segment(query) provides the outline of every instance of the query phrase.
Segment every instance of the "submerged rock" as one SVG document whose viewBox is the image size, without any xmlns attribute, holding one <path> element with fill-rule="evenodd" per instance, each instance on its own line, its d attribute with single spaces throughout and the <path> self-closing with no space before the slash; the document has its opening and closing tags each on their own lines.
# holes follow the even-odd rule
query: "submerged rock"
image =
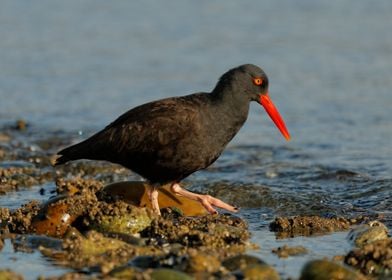
<svg viewBox="0 0 392 280">
<path fill-rule="evenodd" d="M 300 280 L 367 280 L 364 276 L 357 272 L 349 268 L 327 260 L 314 260 L 307 263 L 303 268 L 301 273 Z"/>
<path fill-rule="evenodd" d="M 13 128 L 17 130 L 23 131 L 26 130 L 27 126 L 28 128 L 28 123 L 26 121 L 22 119 L 18 119 L 15 124 Z"/>
<path fill-rule="evenodd" d="M 4 168 L 0 167 L 0 194 L 4 194 L 9 191 L 17 189 L 21 187 L 30 187 L 36 185 L 40 185 L 52 179 L 52 173 L 29 166 L 32 165 L 26 162 L 23 167 L 10 167 Z"/>
<path fill-rule="evenodd" d="M 379 240 L 365 245 L 361 248 L 354 249 L 347 254 L 344 260 L 345 263 L 358 269 L 363 273 L 367 275 L 384 276 L 392 277 L 392 237 L 387 239 Z"/>
<path fill-rule="evenodd" d="M 281 258 L 286 258 L 290 256 L 303 255 L 307 253 L 308 251 L 305 247 L 301 246 L 294 246 L 290 247 L 286 245 L 284 245 L 284 246 L 273 249 L 272 252 L 273 253 L 277 255 Z"/>
<path fill-rule="evenodd" d="M 42 246 L 46 248 L 50 248 L 56 250 L 60 250 L 62 246 L 62 242 L 61 239 L 58 239 L 46 236 L 40 235 L 42 236 L 36 235 L 17 235 L 15 238 L 11 239 L 11 241 L 13 245 L 14 250 L 20 252 L 32 253 L 37 249 Z"/>
<path fill-rule="evenodd" d="M 292 237 L 300 235 L 308 236 L 314 234 L 331 233 L 329 232 L 348 230 L 351 224 L 349 220 L 341 217 L 335 218 L 324 218 L 317 216 L 297 216 L 293 217 L 277 217 L 270 225 L 270 230 L 276 232 L 278 238 L 283 238 Z"/>
<path fill-rule="evenodd" d="M 358 247 L 362 247 L 366 245 L 375 241 L 380 240 L 387 239 L 388 237 L 388 228 L 382 223 L 378 221 L 373 221 L 366 224 L 363 224 L 356 227 L 350 231 L 348 235 L 348 239 L 356 246 Z"/>
<path fill-rule="evenodd" d="M 113 197 L 119 199 L 136 206 L 151 208 L 151 204 L 147 194 L 148 184 L 144 182 L 132 181 L 126 181 L 111 184 L 104 187 L 103 192 L 104 195 Z M 158 189 L 159 194 L 158 201 L 161 208 L 174 208 L 179 209 L 182 214 L 186 216 L 195 216 L 208 214 L 205 208 L 198 202 L 181 196 L 177 196 L 170 191 L 170 185 L 165 185 Z"/>
</svg>

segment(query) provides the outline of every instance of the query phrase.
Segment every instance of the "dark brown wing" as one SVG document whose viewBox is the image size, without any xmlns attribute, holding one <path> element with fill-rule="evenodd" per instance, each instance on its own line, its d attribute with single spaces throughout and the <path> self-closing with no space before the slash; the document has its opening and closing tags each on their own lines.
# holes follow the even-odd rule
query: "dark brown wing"
<svg viewBox="0 0 392 280">
<path fill-rule="evenodd" d="M 141 105 L 125 113 L 101 131 L 84 141 L 59 152 L 61 156 L 55 164 L 61 164 L 71 160 L 86 159 L 105 160 L 120 164 L 129 168 L 152 181 L 156 178 L 163 182 L 165 176 L 169 180 L 180 179 L 201 168 L 208 166 L 211 160 L 200 154 L 197 147 L 201 142 L 203 123 L 199 105 L 208 103 L 206 94 L 194 94 L 188 96 L 166 99 Z M 194 154 L 189 154 L 190 150 Z M 199 154 L 199 159 L 195 158 Z"/>
</svg>

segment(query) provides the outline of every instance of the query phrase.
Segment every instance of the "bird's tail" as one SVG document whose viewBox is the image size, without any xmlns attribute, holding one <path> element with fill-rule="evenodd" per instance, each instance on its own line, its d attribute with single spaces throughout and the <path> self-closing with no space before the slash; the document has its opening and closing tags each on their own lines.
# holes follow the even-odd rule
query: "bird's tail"
<svg viewBox="0 0 392 280">
<path fill-rule="evenodd" d="M 71 159 L 63 155 L 59 155 L 55 160 L 54 165 L 55 166 L 61 165 L 67 163 L 65 162 L 71 161 Z"/>
<path fill-rule="evenodd" d="M 107 143 L 107 139 L 110 138 L 109 131 L 104 130 L 104 131 L 99 132 L 87 139 L 81 142 L 66 148 L 62 150 L 57 153 L 58 157 L 55 159 L 54 166 L 64 164 L 70 161 L 82 159 L 97 160 L 111 160 L 111 145 Z"/>
<path fill-rule="evenodd" d="M 91 158 L 88 155 L 90 154 L 91 146 L 88 142 L 88 139 L 84 141 L 66 148 L 62 150 L 57 153 L 58 157 L 55 159 L 54 166 L 64 164 L 70 161 L 81 159 L 87 159 Z"/>
</svg>

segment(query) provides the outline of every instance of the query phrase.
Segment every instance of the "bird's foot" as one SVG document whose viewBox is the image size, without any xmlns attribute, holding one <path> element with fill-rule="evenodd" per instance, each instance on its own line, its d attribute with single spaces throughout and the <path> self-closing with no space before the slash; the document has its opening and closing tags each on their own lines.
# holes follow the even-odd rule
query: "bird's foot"
<svg viewBox="0 0 392 280">
<path fill-rule="evenodd" d="M 213 214 L 217 214 L 218 212 L 213 208 L 216 207 L 220 208 L 233 212 L 238 212 L 238 208 L 230 205 L 217 198 L 207 195 L 197 194 L 189 191 L 181 187 L 178 183 L 174 183 L 171 187 L 172 192 L 177 195 L 181 196 L 186 197 L 193 200 L 199 201 L 202 205 L 209 213 Z"/>
<path fill-rule="evenodd" d="M 148 196 L 151 203 L 153 212 L 160 216 L 161 214 L 158 201 L 158 196 L 159 194 L 156 186 L 150 186 L 148 189 Z"/>
</svg>

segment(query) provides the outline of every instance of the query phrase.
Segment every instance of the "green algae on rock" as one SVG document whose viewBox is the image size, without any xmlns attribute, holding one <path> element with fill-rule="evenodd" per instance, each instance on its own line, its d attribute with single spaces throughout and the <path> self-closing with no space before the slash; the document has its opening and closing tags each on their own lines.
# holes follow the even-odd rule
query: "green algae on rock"
<svg viewBox="0 0 392 280">
<path fill-rule="evenodd" d="M 153 219 L 158 218 L 153 212 L 146 208 L 142 208 L 136 207 L 121 201 L 117 201 L 113 203 L 109 203 L 101 201 L 97 203 L 95 208 L 90 211 L 89 216 L 90 220 L 88 222 L 90 227 L 101 232 L 106 232 L 130 234 L 136 234 L 150 226 Z"/>
<path fill-rule="evenodd" d="M 366 277 L 348 267 L 326 260 L 314 260 L 308 262 L 302 269 L 301 275 L 299 280 L 358 280 L 366 280 Z"/>
</svg>

